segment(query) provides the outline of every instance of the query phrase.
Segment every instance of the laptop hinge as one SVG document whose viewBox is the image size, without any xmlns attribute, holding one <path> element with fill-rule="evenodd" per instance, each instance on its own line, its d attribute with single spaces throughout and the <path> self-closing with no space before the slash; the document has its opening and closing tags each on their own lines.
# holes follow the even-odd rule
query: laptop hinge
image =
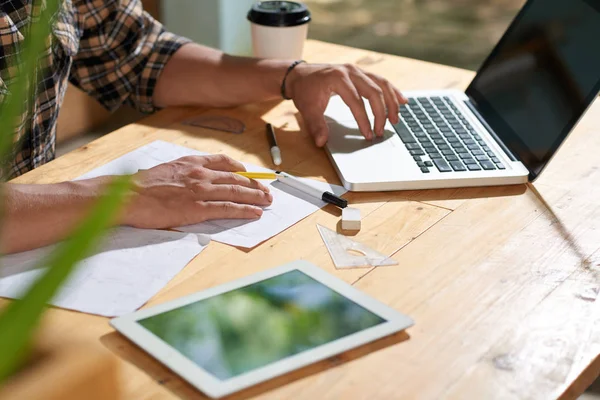
<svg viewBox="0 0 600 400">
<path fill-rule="evenodd" d="M 465 100 L 464 102 L 478 119 L 480 123 L 481 123 L 491 136 L 509 157 L 513 161 L 520 161 L 510 150 L 502 141 L 493 130 L 481 115 L 471 101 Z"/>
</svg>

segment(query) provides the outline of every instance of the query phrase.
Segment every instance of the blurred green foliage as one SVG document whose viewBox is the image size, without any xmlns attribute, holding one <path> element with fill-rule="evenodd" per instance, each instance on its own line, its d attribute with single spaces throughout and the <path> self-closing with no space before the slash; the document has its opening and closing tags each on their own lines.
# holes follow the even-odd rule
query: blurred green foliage
<svg viewBox="0 0 600 400">
<path fill-rule="evenodd" d="M 22 298 L 11 303 L 0 311 L 0 384 L 17 370 L 27 358 L 33 336 L 48 301 L 54 296 L 80 260 L 91 252 L 122 206 L 123 200 L 128 191 L 130 177 L 118 177 L 107 188 L 105 193 L 98 201 L 87 217 L 68 239 L 58 246 L 48 258 L 42 261 L 40 268 L 46 267 L 45 271 Z M 25 30 L 26 34 L 22 52 L 17 60 L 18 75 L 8 86 L 8 93 L 0 105 L 0 163 L 4 177 L 7 171 L 10 160 L 19 144 L 14 142 L 14 132 L 23 112 L 32 105 L 35 94 L 38 56 L 44 51 L 46 41 L 49 37 L 54 17 L 59 9 L 60 0 L 48 0 L 44 2 L 34 1 L 31 21 Z M 6 183 L 1 182 L 0 191 L 4 189 Z M 4 197 L 0 192 L 0 200 Z"/>
<path fill-rule="evenodd" d="M 224 380 L 266 365 L 287 357 L 316 347 L 385 322 L 383 319 L 351 301 L 300 271 L 295 270 L 230 292 L 219 295 L 140 321 L 142 325 L 217 378 Z"/>
</svg>

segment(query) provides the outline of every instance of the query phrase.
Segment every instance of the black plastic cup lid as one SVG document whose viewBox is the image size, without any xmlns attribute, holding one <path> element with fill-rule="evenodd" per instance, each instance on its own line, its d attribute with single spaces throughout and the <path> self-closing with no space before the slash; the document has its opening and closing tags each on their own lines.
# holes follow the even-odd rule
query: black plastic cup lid
<svg viewBox="0 0 600 400">
<path fill-rule="evenodd" d="M 260 25 L 276 27 L 289 27 L 301 25 L 307 23 L 311 20 L 311 15 L 305 4 L 288 1 L 261 1 L 253 5 L 247 16 L 248 20 L 253 23 Z"/>
</svg>

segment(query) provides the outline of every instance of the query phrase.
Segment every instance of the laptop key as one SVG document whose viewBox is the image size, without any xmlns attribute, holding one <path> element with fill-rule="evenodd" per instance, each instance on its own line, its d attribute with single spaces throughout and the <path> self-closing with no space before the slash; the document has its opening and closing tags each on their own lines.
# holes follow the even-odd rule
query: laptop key
<svg viewBox="0 0 600 400">
<path fill-rule="evenodd" d="M 497 157 L 493 156 L 495 157 L 491 157 L 491 161 L 497 164 L 501 162 L 500 161 Z"/>
<path fill-rule="evenodd" d="M 421 171 L 424 173 L 428 173 L 430 172 L 428 168 L 426 167 L 421 167 Z"/>
<path fill-rule="evenodd" d="M 448 149 L 442 149 L 442 154 L 445 156 L 453 156 L 454 154 L 454 152 L 452 150 Z"/>
<path fill-rule="evenodd" d="M 421 149 L 421 147 L 420 145 L 416 143 L 416 140 L 415 143 L 406 143 L 406 148 L 410 150 L 417 150 Z"/>
<path fill-rule="evenodd" d="M 443 157 L 439 152 L 435 151 L 435 152 L 428 153 L 428 154 L 431 159 L 435 159 L 440 158 L 438 159 L 443 159 Z"/>
<path fill-rule="evenodd" d="M 450 172 L 453 170 L 452 169 L 444 159 L 438 158 L 434 158 L 433 161 L 435 165 L 440 172 Z"/>
<path fill-rule="evenodd" d="M 464 164 L 459 161 L 451 161 L 450 164 L 453 170 L 456 171 L 466 171 L 466 168 Z"/>
<path fill-rule="evenodd" d="M 425 166 L 428 167 L 433 167 L 433 162 L 429 161 L 425 161 Z"/>
<path fill-rule="evenodd" d="M 451 155 L 447 155 L 446 159 L 449 161 L 458 161 L 459 159 L 459 157 L 453 154 Z"/>
<path fill-rule="evenodd" d="M 479 148 L 479 146 L 475 144 L 467 144 L 467 148 L 472 151 L 478 150 Z"/>
<path fill-rule="evenodd" d="M 469 171 L 480 171 L 482 168 L 478 165 L 480 164 L 475 163 L 473 164 L 466 164 L 467 167 Z"/>
<path fill-rule="evenodd" d="M 476 159 L 481 162 L 488 161 L 489 161 L 489 158 L 487 156 L 483 155 L 478 155 L 474 157 L 476 158 Z"/>
<path fill-rule="evenodd" d="M 393 124 L 393 126 L 396 132 L 399 136 L 402 141 L 406 143 L 408 140 L 409 144 L 411 139 L 415 140 L 414 139 L 411 133 L 403 123 L 399 123 L 397 124 Z"/>
<path fill-rule="evenodd" d="M 500 170 L 505 170 L 506 168 L 501 162 L 497 162 L 499 163 L 496 163 L 496 167 Z"/>
<path fill-rule="evenodd" d="M 476 160 L 472 158 L 463 158 L 463 160 L 462 160 L 465 164 L 470 165 L 474 164 L 478 164 Z"/>
<path fill-rule="evenodd" d="M 422 156 L 413 156 L 413 158 L 415 161 L 420 162 L 422 160 L 421 157 Z"/>
<path fill-rule="evenodd" d="M 490 161 L 482 161 L 481 164 L 484 170 L 494 170 L 496 169 L 495 164 Z"/>
<path fill-rule="evenodd" d="M 414 156 L 417 155 L 421 156 L 425 155 L 425 153 L 424 151 L 419 149 L 420 150 L 409 150 L 410 154 Z"/>
<path fill-rule="evenodd" d="M 417 165 L 422 168 L 427 166 L 425 164 L 423 161 L 419 161 L 418 160 Z"/>
<path fill-rule="evenodd" d="M 485 152 L 482 150 L 476 149 L 472 151 L 472 154 L 475 155 L 485 155 Z"/>
</svg>

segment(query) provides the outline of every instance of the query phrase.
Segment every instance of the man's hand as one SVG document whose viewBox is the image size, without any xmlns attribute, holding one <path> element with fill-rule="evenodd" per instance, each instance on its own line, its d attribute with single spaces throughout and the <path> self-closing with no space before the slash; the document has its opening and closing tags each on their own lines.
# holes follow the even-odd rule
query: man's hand
<svg viewBox="0 0 600 400">
<path fill-rule="evenodd" d="M 267 188 L 258 182 L 233 173 L 235 171 L 245 171 L 245 167 L 240 163 L 224 155 L 184 157 L 137 173 L 134 179 L 134 189 L 136 193 L 123 219 L 123 224 L 141 228 L 167 228 L 193 224 L 212 219 L 259 219 L 263 211 L 259 206 L 271 205 L 272 197 Z"/>
<path fill-rule="evenodd" d="M 367 139 L 372 139 L 373 135 L 382 136 L 384 132 L 384 126 L 387 118 L 393 123 L 399 123 L 398 113 L 400 104 L 404 104 L 408 101 L 397 88 L 384 78 L 374 74 L 366 72 L 351 64 L 336 65 L 300 64 L 290 73 L 286 82 L 286 94 L 292 98 L 317 146 L 321 147 L 326 144 L 329 132 L 324 116 L 327 105 L 332 94 L 338 94 L 350 108 L 357 122 L 361 132 Z M 373 128 L 370 124 L 363 101 L 363 97 L 368 99 L 375 118 Z"/>
<path fill-rule="evenodd" d="M 180 48 L 172 57 L 161 74 L 153 98 L 154 104 L 159 107 L 190 105 L 214 107 L 232 107 L 281 97 L 281 80 L 291 64 L 289 60 L 277 60 L 246 58 L 225 55 L 220 51 L 195 44 L 188 44 Z M 328 130 L 324 115 L 327 105 L 332 94 L 339 94 L 351 110 L 363 135 L 370 140 L 375 135 L 383 135 L 386 118 L 393 123 L 398 123 L 399 104 L 408 102 L 400 91 L 384 78 L 362 70 L 352 64 L 338 65 L 302 64 L 296 66 L 288 75 L 286 82 L 286 95 L 292 98 L 317 146 L 323 146 L 327 142 Z M 370 123 L 364 106 L 363 97 L 368 100 L 374 115 L 374 128 Z"/>
</svg>

